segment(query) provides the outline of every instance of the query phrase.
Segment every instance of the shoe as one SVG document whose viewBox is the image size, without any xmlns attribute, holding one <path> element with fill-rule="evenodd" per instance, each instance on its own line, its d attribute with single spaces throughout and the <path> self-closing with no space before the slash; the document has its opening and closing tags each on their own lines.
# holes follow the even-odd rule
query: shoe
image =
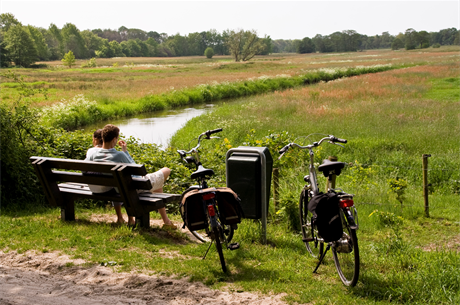
<svg viewBox="0 0 460 305">
<path fill-rule="evenodd" d="M 164 224 L 162 225 L 162 229 L 169 229 L 173 230 L 177 229 L 177 226 L 171 223 L 172 224 Z"/>
</svg>

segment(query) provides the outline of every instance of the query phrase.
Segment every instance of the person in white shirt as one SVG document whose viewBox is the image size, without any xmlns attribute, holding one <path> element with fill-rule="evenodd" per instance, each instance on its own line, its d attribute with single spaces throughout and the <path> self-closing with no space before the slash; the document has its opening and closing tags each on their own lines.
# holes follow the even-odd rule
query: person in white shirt
<svg viewBox="0 0 460 305">
<path fill-rule="evenodd" d="M 109 162 L 126 163 L 135 163 L 134 161 L 127 151 L 127 143 L 122 140 L 118 140 L 119 136 L 119 127 L 109 124 L 102 129 L 102 141 L 103 141 L 101 149 L 95 151 L 95 152 L 88 155 L 85 161 Z M 156 192 L 161 193 L 163 190 L 164 183 L 169 176 L 171 172 L 170 168 L 165 167 L 156 172 L 148 174 L 145 177 L 151 181 L 152 187 L 151 192 Z M 162 228 L 173 229 L 178 228 L 170 220 L 167 215 L 164 207 L 158 210 L 164 223 Z M 114 204 L 117 216 L 117 223 L 125 223 L 122 215 L 121 208 L 122 203 Z M 134 225 L 135 223 L 134 217 L 128 215 L 128 225 Z M 121 147 L 122 151 L 115 150 L 117 144 Z"/>
</svg>

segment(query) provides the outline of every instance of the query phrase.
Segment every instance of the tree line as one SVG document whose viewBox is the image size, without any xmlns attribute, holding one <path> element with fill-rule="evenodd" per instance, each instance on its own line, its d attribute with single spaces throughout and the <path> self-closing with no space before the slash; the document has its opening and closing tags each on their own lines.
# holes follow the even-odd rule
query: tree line
<svg viewBox="0 0 460 305">
<path fill-rule="evenodd" d="M 372 49 L 381 49 L 390 48 L 394 50 L 403 48 L 410 50 L 419 48 L 438 47 L 442 45 L 460 45 L 460 31 L 455 28 L 444 29 L 437 32 L 417 31 L 411 28 L 402 33 L 395 35 L 391 35 L 387 32 L 383 32 L 381 35 L 369 36 L 360 34 L 353 30 L 347 30 L 340 32 L 335 32 L 329 35 L 324 36 L 319 34 L 312 38 L 306 37 L 302 39 L 290 40 L 273 40 L 272 53 L 279 53 L 296 52 L 301 54 L 306 53 L 321 52 L 319 53 L 334 52 L 361 51 Z"/>
<path fill-rule="evenodd" d="M 401 48 L 412 49 L 433 46 L 459 44 L 459 31 L 454 28 L 428 33 L 424 31 L 417 32 L 413 29 L 409 29 L 404 33 L 393 36 L 386 32 L 381 35 L 369 36 L 360 34 L 353 30 L 339 31 L 326 36 L 318 35 L 312 38 L 307 37 L 295 40 L 272 40 L 270 36 L 258 37 L 257 31 L 231 30 L 226 30 L 220 33 L 213 29 L 207 31 L 191 33 L 187 35 L 159 33 L 154 31 L 147 32 L 139 29 L 129 28 L 122 26 L 117 30 L 108 29 L 80 30 L 73 24 L 67 23 L 60 29 L 54 24 L 50 24 L 48 29 L 36 27 L 30 25 L 24 26 L 10 13 L 2 13 L 0 17 L 0 59 L 2 67 L 7 67 L 11 65 L 27 67 L 38 61 L 58 60 L 63 58 L 70 50 L 77 59 L 124 57 L 165 57 L 203 55 L 207 49 L 212 48 L 212 54 L 223 55 L 231 55 L 237 61 L 246 61 L 257 55 L 265 55 L 273 53 L 295 52 L 299 53 L 356 51 L 369 49 L 390 48 L 397 49 Z"/>
</svg>

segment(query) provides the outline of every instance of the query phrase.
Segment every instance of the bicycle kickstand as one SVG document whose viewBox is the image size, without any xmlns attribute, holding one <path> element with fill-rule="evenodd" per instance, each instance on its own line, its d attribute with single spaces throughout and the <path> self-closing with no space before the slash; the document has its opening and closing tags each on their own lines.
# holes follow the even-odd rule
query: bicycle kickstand
<svg viewBox="0 0 460 305">
<path fill-rule="evenodd" d="M 203 258 L 201 259 L 204 260 L 205 259 L 212 245 L 213 241 L 211 240 L 210 244 Z"/>
<path fill-rule="evenodd" d="M 330 249 L 331 245 L 329 242 L 325 250 L 320 258 L 318 263 L 314 271 L 313 272 L 313 273 L 317 273 L 316 272 L 325 256 L 328 250 Z"/>
</svg>

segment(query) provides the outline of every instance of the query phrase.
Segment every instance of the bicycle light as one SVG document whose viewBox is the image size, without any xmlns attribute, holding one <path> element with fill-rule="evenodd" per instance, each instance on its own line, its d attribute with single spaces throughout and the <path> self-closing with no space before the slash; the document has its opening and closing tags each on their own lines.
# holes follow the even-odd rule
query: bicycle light
<svg viewBox="0 0 460 305">
<path fill-rule="evenodd" d="M 215 198 L 215 194 L 213 193 L 208 193 L 206 194 L 205 194 L 202 196 L 203 200 L 207 201 L 208 200 Z"/>
<path fill-rule="evenodd" d="M 341 208 L 351 207 L 355 204 L 354 203 L 353 199 L 340 199 L 339 204 Z"/>
<path fill-rule="evenodd" d="M 207 206 L 209 215 L 210 216 L 212 217 L 215 216 L 216 213 L 215 212 L 214 206 L 213 205 L 209 205 Z"/>
</svg>

